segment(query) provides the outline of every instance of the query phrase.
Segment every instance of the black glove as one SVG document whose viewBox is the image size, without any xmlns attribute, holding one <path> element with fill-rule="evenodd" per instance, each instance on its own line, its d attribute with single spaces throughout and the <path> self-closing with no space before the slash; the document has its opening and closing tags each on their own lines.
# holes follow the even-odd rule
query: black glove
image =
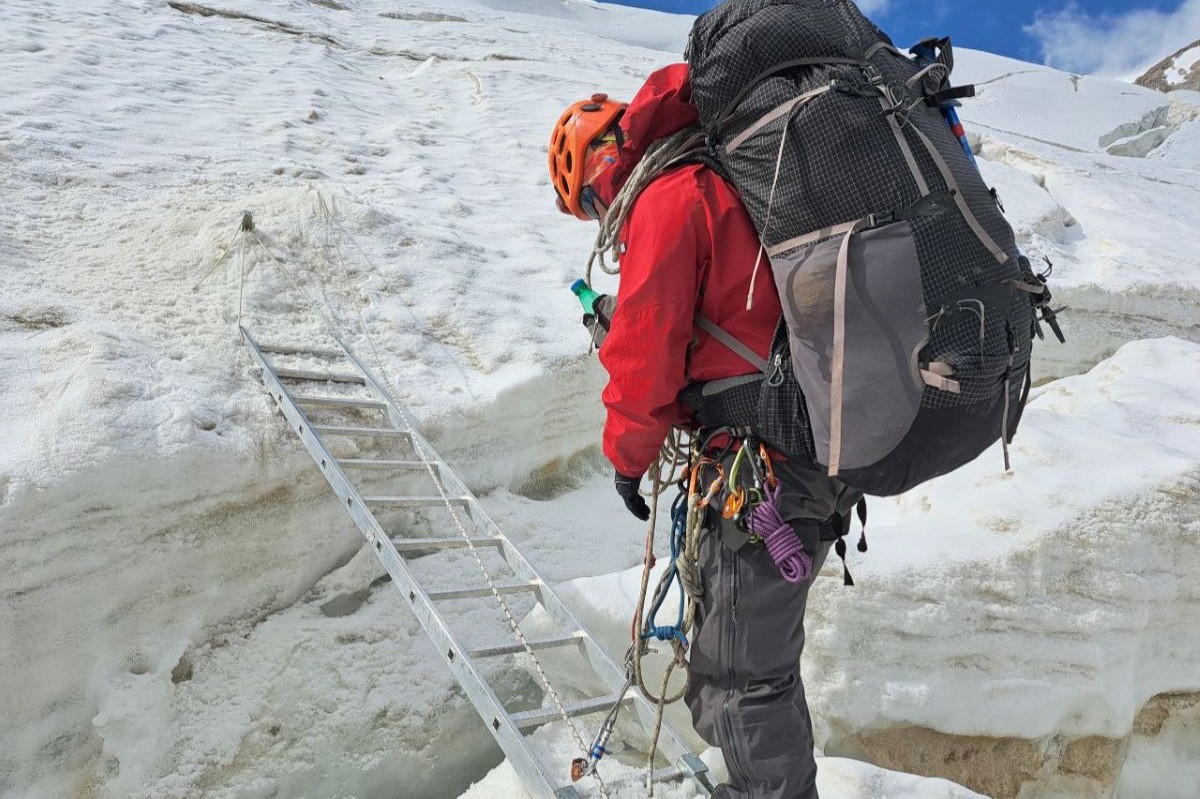
<svg viewBox="0 0 1200 799">
<path fill-rule="evenodd" d="M 650 508 L 639 492 L 641 477 L 630 477 L 623 475 L 619 472 L 615 472 L 615 487 L 617 492 L 621 497 L 627 509 L 640 520 L 647 521 L 650 515 Z"/>
</svg>

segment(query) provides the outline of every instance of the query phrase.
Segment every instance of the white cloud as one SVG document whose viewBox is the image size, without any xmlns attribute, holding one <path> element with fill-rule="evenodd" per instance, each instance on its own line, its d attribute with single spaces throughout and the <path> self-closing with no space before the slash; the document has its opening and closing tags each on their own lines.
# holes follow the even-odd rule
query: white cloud
<svg viewBox="0 0 1200 799">
<path fill-rule="evenodd" d="M 1094 15 L 1082 10 L 1073 2 L 1058 11 L 1039 10 L 1032 23 L 1024 27 L 1024 32 L 1038 41 L 1044 63 L 1052 67 L 1084 73 L 1120 77 L 1137 77 L 1149 67 L 1186 45 L 1200 38 L 1200 0 L 1184 0 L 1175 11 L 1165 12 L 1149 9 L 1136 9 L 1117 15 Z"/>
</svg>

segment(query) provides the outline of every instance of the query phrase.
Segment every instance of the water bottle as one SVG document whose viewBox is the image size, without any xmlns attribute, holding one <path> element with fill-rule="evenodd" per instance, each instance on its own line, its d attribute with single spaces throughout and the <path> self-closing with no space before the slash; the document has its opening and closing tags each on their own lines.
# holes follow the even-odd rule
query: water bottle
<svg viewBox="0 0 1200 799">
<path fill-rule="evenodd" d="M 578 279 L 570 286 L 571 290 L 578 298 L 586 314 L 595 314 L 594 308 L 595 303 L 601 296 L 590 287 L 584 279 Z"/>
<path fill-rule="evenodd" d="M 591 335 L 592 347 L 599 347 L 606 337 L 616 305 L 616 298 L 609 295 L 601 295 L 594 291 L 583 279 L 574 282 L 571 287 L 572 292 L 576 295 L 584 309 L 585 313 L 583 323 Z"/>
</svg>

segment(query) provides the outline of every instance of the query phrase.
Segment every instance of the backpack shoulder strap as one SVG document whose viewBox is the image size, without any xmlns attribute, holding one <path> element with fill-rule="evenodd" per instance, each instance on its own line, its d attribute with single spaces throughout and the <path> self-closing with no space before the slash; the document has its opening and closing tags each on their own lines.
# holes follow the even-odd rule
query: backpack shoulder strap
<svg viewBox="0 0 1200 799">
<path fill-rule="evenodd" d="M 671 167 L 686 165 L 701 165 L 711 170 L 724 180 L 732 184 L 731 180 L 727 171 L 715 154 L 707 145 L 703 146 L 681 156 L 671 163 Z"/>
</svg>

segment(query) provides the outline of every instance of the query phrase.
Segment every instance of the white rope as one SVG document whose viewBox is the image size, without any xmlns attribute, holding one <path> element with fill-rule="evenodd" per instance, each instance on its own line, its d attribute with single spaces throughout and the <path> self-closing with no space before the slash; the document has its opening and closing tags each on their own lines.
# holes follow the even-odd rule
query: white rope
<svg viewBox="0 0 1200 799">
<path fill-rule="evenodd" d="M 326 238 L 327 246 L 334 229 L 338 235 L 332 238 L 332 245 L 337 257 L 337 261 L 342 268 L 344 284 L 352 294 L 359 294 L 358 290 L 351 286 L 352 281 L 341 246 L 341 236 L 345 235 L 373 274 L 380 274 L 374 262 L 354 237 L 345 231 L 334 215 L 335 208 L 331 203 L 327 203 L 323 194 L 317 189 L 317 196 L 322 217 L 326 223 Z M 447 345 L 436 337 L 431 336 L 434 345 L 443 351 L 449 364 L 457 371 L 461 379 L 461 387 L 472 400 L 480 399 L 473 388 L 467 375 L 454 357 Z M 424 325 L 410 306 L 402 304 L 406 313 L 418 329 Z M 358 311 L 361 329 L 367 331 L 367 324 L 361 305 L 353 303 Z"/>
<path fill-rule="evenodd" d="M 698 150 L 704 142 L 704 134 L 696 127 L 689 127 L 671 136 L 659 140 L 651 145 L 609 207 L 600 222 L 600 228 L 585 270 L 585 279 L 590 285 L 593 264 L 598 262 L 602 271 L 608 274 L 619 274 L 619 266 L 614 265 L 621 256 L 619 237 L 626 220 L 641 192 L 679 159 Z M 608 262 L 609 256 L 614 263 L 612 267 Z"/>
<path fill-rule="evenodd" d="M 243 316 L 243 305 L 244 291 L 247 273 L 246 264 L 246 256 L 247 244 L 244 235 L 239 242 L 239 278 L 238 301 L 238 310 L 237 323 L 240 329 Z"/>
<path fill-rule="evenodd" d="M 656 706 L 655 721 L 651 734 L 647 763 L 647 796 L 654 797 L 653 770 L 666 707 L 684 697 L 690 683 L 690 668 L 685 647 L 676 639 L 671 639 L 672 659 L 665 669 L 661 685 L 656 693 L 646 685 L 642 662 L 649 649 L 640 638 L 645 622 L 644 617 L 650 576 L 655 560 L 653 551 L 656 532 L 657 511 L 660 497 L 671 486 L 679 482 L 683 474 L 690 471 L 689 445 L 685 446 L 682 441 L 683 431 L 677 428 L 669 433 L 658 458 L 651 467 L 652 485 L 650 496 L 651 514 L 647 533 L 638 601 L 632 623 L 630 660 L 633 681 L 646 699 Z M 693 511 L 689 504 L 688 526 L 685 548 L 677 561 L 685 592 L 685 613 L 681 630 L 686 636 L 694 626 L 696 605 L 700 592 L 692 588 L 698 585 L 698 545 L 701 527 L 692 528 Z M 652 605 L 658 605 L 658 598 L 670 590 L 669 568 L 660 579 L 655 589 Z M 669 693 L 670 680 L 677 669 L 684 673 L 684 683 L 674 694 Z M 682 578 L 686 570 L 689 579 Z"/>
<path fill-rule="evenodd" d="M 202 283 L 220 267 L 229 253 L 232 246 L 241 236 L 243 228 L 239 227 L 227 243 L 219 256 L 213 264 L 192 287 L 193 293 L 198 292 Z"/>
</svg>

